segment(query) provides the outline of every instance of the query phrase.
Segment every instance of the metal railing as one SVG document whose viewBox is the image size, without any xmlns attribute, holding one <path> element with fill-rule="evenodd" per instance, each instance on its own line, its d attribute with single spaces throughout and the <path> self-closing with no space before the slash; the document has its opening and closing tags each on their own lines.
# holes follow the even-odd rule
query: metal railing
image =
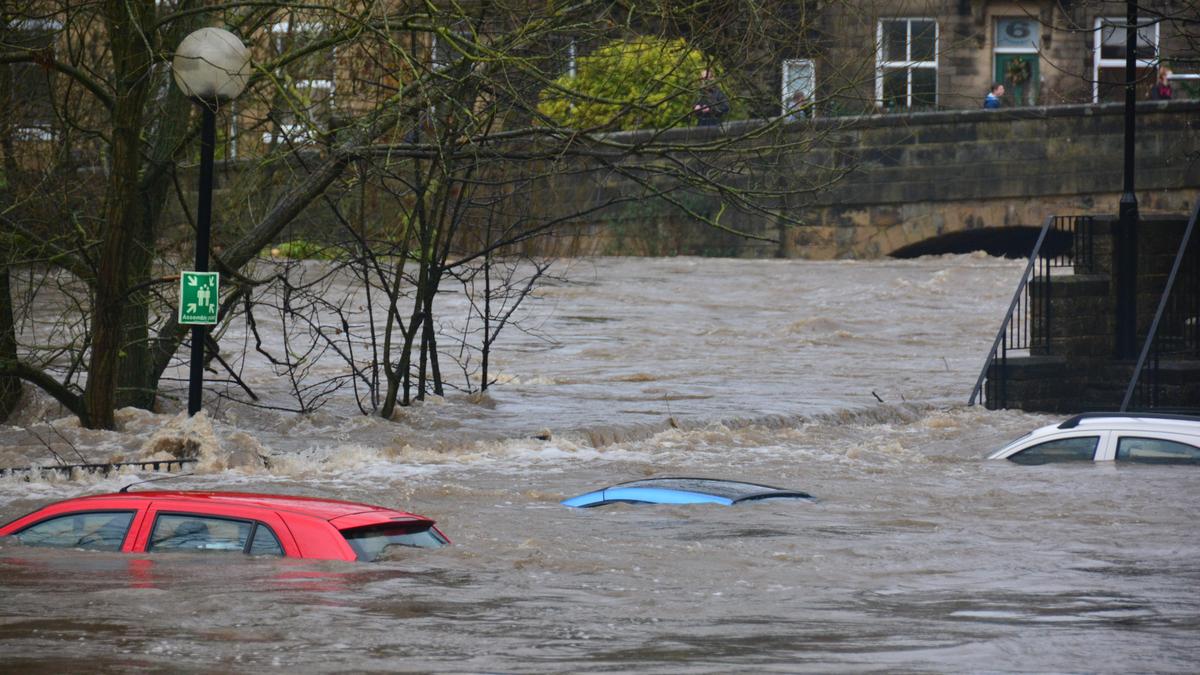
<svg viewBox="0 0 1200 675">
<path fill-rule="evenodd" d="M 969 399 L 968 404 L 984 403 L 993 408 L 1007 408 L 1008 352 L 1012 350 L 1026 350 L 1050 355 L 1053 316 L 1051 270 L 1071 267 L 1075 272 L 1090 273 L 1095 269 L 1093 220 L 1091 216 L 1050 216 L 1044 222 L 1014 295 Z M 994 376 L 989 379 L 988 372 L 996 365 Z"/>
<path fill-rule="evenodd" d="M 1120 411 L 1149 409 L 1161 407 L 1163 395 L 1162 370 L 1162 358 L 1200 359 L 1200 237 L 1193 236 L 1200 210 L 1200 199 L 1198 199 L 1186 226 L 1169 275 L 1136 365 L 1126 389 Z"/>
<path fill-rule="evenodd" d="M 185 465 L 198 463 L 196 458 L 176 458 L 170 459 L 123 462 L 48 465 L 37 467 L 22 467 L 0 468 L 0 477 L 4 477 L 23 474 L 29 477 L 36 473 L 56 473 L 67 476 L 71 476 L 75 473 L 107 475 L 125 468 L 148 471 L 161 471 L 182 470 Z"/>
</svg>

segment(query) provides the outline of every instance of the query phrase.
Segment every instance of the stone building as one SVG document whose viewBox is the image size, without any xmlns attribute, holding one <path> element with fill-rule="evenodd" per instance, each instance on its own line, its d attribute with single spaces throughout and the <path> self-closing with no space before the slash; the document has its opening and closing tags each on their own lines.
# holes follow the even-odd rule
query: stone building
<svg viewBox="0 0 1200 675">
<path fill-rule="evenodd" d="M 1126 4 L 1118 1 L 1066 2 L 1059 0 L 860 0 L 827 5 L 819 14 L 819 38 L 810 45 L 810 52 L 781 61 L 782 101 L 788 101 L 790 90 L 801 88 L 825 103 L 818 107 L 832 114 L 875 110 L 979 108 L 991 82 L 1005 83 L 1004 106 L 1017 106 L 1101 102 L 1123 98 Z M 1157 67 L 1163 62 L 1171 63 L 1177 96 L 1200 97 L 1200 70 L 1195 59 L 1200 48 L 1200 32 L 1194 24 L 1198 6 L 1193 2 L 1163 1 L 1141 3 L 1147 11 L 1139 21 L 1138 61 L 1139 97 L 1146 98 Z"/>
<path fill-rule="evenodd" d="M 803 115 L 834 115 L 909 110 L 978 108 L 992 81 L 1006 84 L 1005 107 L 1100 102 L 1123 96 L 1125 2 L 1092 0 L 859 0 L 831 3 L 808 0 L 780 0 L 765 4 L 793 29 L 749 45 L 737 35 L 751 33 L 749 16 L 712 16 L 713 21 L 728 24 L 725 45 L 699 45 L 723 66 L 726 91 L 742 101 L 742 116 L 771 117 L 804 105 Z M 486 43 L 486 34 L 471 35 L 447 12 L 448 26 L 382 33 L 365 31 L 355 40 L 335 37 L 348 28 L 335 22 L 338 13 L 283 4 L 264 21 L 237 29 L 254 48 L 256 63 L 267 64 L 298 51 L 304 54 L 269 73 L 277 84 L 273 96 L 239 102 L 223 135 L 227 157 L 259 155 L 280 143 L 315 143 L 341 113 L 365 108 L 415 73 L 448 66 L 455 58 L 454 36 Z M 1139 95 L 1145 98 L 1160 62 L 1173 62 L 1177 97 L 1200 97 L 1200 30 L 1194 24 L 1197 8 L 1194 0 L 1156 0 L 1142 3 L 1146 9 L 1138 43 Z M 48 69 L 43 58 L 9 63 L 8 114 L 20 140 L 48 140 L 65 97 L 50 90 L 66 81 Z M 688 36 L 691 28 L 679 25 L 624 26 L 598 9 L 595 21 L 576 23 L 578 34 L 565 30 L 543 41 L 547 66 L 562 72 L 574 72 L 576 61 L 605 40 L 640 31 Z M 0 48 L 13 53 L 80 50 L 80 26 L 65 26 L 59 13 L 28 10 L 9 13 L 0 31 Z"/>
</svg>

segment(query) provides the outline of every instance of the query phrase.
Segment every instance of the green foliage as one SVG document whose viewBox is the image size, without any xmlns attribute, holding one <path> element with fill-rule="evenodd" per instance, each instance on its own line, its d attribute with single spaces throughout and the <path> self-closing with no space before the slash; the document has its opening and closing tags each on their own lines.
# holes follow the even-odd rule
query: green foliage
<svg viewBox="0 0 1200 675">
<path fill-rule="evenodd" d="M 618 130 L 645 128 L 666 128 L 690 124 L 692 107 L 697 101 L 700 74 L 712 64 L 700 51 L 689 47 L 683 40 L 665 40 L 649 37 L 615 41 L 603 46 L 590 55 L 577 59 L 577 75 L 564 74 L 542 93 L 538 110 L 555 124 L 575 128 L 600 128 Z"/>
</svg>

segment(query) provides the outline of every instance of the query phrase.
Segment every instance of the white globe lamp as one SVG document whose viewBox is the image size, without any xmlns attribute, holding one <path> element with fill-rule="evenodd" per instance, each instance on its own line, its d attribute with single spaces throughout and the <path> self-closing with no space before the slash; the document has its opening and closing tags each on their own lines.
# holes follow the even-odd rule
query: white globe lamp
<svg viewBox="0 0 1200 675">
<path fill-rule="evenodd" d="M 235 99 L 244 89 L 251 73 L 250 52 L 236 35 L 224 29 L 209 27 L 192 32 L 178 46 L 172 65 L 175 82 L 186 95 L 212 105 Z"/>
</svg>

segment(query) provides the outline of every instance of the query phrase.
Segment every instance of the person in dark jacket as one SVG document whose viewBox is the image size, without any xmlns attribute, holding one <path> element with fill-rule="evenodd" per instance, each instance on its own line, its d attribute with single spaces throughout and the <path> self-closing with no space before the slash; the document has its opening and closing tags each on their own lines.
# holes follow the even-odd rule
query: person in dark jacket
<svg viewBox="0 0 1200 675">
<path fill-rule="evenodd" d="M 711 70 L 704 70 L 701 76 L 701 86 L 699 99 L 693 107 L 693 112 L 699 126 L 718 125 L 730 109 L 729 101 L 724 93 L 716 83 Z"/>
</svg>

